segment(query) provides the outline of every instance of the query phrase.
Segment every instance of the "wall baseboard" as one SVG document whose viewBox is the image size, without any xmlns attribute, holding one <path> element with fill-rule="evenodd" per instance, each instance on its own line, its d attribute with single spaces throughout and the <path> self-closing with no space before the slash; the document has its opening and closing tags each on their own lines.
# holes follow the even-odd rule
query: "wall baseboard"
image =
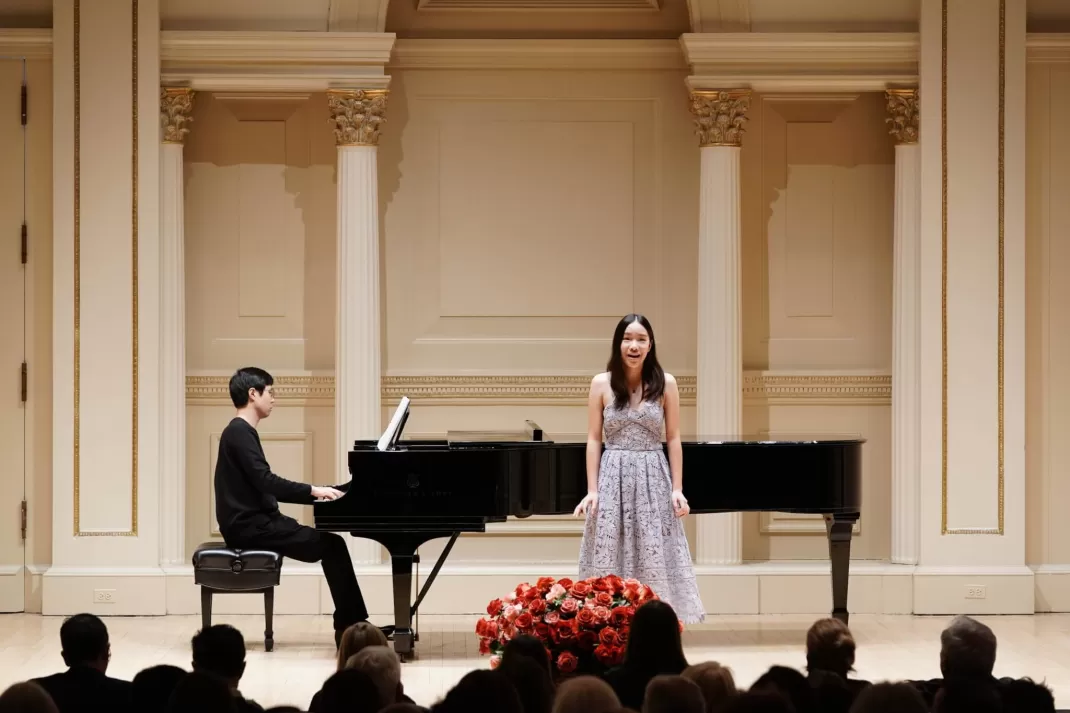
<svg viewBox="0 0 1070 713">
<path fill-rule="evenodd" d="M 866 561 L 852 562 L 849 586 L 849 607 L 851 614 L 1019 614 L 1070 612 L 1070 565 L 1003 567 L 923 567 Z M 101 615 L 199 615 L 200 597 L 190 567 L 142 568 L 52 568 L 26 567 L 27 611 L 57 616 L 85 612 Z M 831 608 L 829 562 L 750 562 L 735 566 L 695 565 L 702 600 L 709 615 L 754 614 L 784 614 L 827 615 Z M 513 563 L 445 564 L 419 610 L 428 615 L 480 615 L 489 601 L 510 591 L 521 582 L 534 582 L 539 576 L 576 577 L 575 563 L 555 562 L 535 566 Z M 319 566 L 287 562 L 275 598 L 275 614 L 329 615 L 334 611 L 330 593 Z M 356 567 L 365 600 L 375 621 L 388 621 L 392 616 L 392 583 L 388 565 Z M 263 615 L 262 596 L 228 594 L 215 597 L 212 613 L 222 615 Z M 110 602 L 98 601 L 97 589 L 109 592 Z M 422 569 L 415 587 L 422 587 L 428 573 Z"/>
</svg>

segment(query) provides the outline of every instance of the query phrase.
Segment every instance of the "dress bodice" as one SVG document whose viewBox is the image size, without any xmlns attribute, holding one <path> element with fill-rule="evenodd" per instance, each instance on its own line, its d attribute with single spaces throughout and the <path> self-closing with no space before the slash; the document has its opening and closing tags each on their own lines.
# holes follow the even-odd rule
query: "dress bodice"
<svg viewBox="0 0 1070 713">
<path fill-rule="evenodd" d="M 664 417 L 662 404 L 658 401 L 643 400 L 638 406 L 632 407 L 628 405 L 619 408 L 612 402 L 603 408 L 603 426 L 607 450 L 660 450 L 662 446 L 662 428 Z"/>
</svg>

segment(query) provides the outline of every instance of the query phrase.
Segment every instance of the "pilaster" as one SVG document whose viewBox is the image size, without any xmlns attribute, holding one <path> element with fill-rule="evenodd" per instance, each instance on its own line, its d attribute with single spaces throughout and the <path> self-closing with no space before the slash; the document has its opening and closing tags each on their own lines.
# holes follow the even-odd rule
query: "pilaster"
<svg viewBox="0 0 1070 713">
<path fill-rule="evenodd" d="M 892 562 L 898 564 L 916 564 L 918 559 L 918 506 L 919 470 L 918 447 L 920 415 L 918 280 L 920 267 L 918 260 L 920 232 L 920 161 L 918 104 L 919 96 L 916 88 L 886 90 L 888 122 L 891 126 L 890 132 L 895 138 L 895 201 L 893 250 L 892 471 Z"/>
<path fill-rule="evenodd" d="M 160 563 L 164 566 L 183 566 L 188 564 L 185 539 L 186 459 L 184 243 L 184 192 L 183 145 L 192 117 L 194 94 L 190 88 L 168 87 L 160 89 L 160 256 L 160 468 Z"/>
<path fill-rule="evenodd" d="M 387 89 L 328 90 L 328 104 L 338 152 L 337 181 L 338 195 L 336 377 L 336 450 L 339 460 L 335 467 L 339 479 L 349 480 L 347 457 L 355 439 L 377 439 L 381 430 L 381 369 L 378 188 L 377 155 L 380 130 L 384 117 L 388 94 Z M 371 540 L 349 538 L 351 552 L 357 565 L 380 563 L 382 546 Z"/>
<path fill-rule="evenodd" d="M 53 104 L 53 512 L 52 565 L 43 578 L 42 606 L 44 615 L 87 611 L 107 615 L 165 613 L 165 586 L 159 563 L 160 250 L 159 179 L 159 0 L 74 0 L 54 5 Z"/>
<path fill-rule="evenodd" d="M 691 108 L 700 145 L 700 198 L 699 213 L 696 431 L 699 438 L 739 436 L 742 425 L 740 153 L 750 95 L 749 90 L 696 90 L 691 92 Z M 742 558 L 742 517 L 740 513 L 697 516 L 696 562 L 703 564 L 739 564 Z"/>
</svg>

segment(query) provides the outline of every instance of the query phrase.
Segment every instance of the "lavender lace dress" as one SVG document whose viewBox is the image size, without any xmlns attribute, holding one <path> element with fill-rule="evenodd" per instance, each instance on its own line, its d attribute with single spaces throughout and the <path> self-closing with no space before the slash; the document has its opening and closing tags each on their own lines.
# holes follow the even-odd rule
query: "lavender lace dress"
<svg viewBox="0 0 1070 713">
<path fill-rule="evenodd" d="M 691 557 L 682 522 L 674 513 L 671 498 L 672 486 L 669 465 L 662 446 L 663 407 L 660 402 L 643 401 L 636 407 L 608 405 L 602 410 L 606 448 L 602 456 L 598 481 L 598 501 L 595 513 L 588 513 L 580 548 L 579 578 L 615 574 L 625 579 L 634 578 L 651 587 L 660 599 L 671 605 L 680 619 L 689 624 L 704 621 L 705 614 L 698 590 Z"/>
</svg>

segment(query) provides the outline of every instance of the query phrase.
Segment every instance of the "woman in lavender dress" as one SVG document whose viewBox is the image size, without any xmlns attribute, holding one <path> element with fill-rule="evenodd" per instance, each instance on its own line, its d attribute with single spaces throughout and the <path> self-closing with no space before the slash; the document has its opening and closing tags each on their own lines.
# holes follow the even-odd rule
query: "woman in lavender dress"
<svg viewBox="0 0 1070 713">
<path fill-rule="evenodd" d="M 626 579 L 634 578 L 651 587 L 660 599 L 671 605 L 683 623 L 703 622 L 705 614 L 699 594 L 682 520 L 690 510 L 682 491 L 682 451 L 679 432 L 679 392 L 675 379 L 658 364 L 652 327 L 644 316 L 630 313 L 616 327 L 607 371 L 593 378 L 589 395 L 587 457 L 588 492 L 574 513 L 587 516 L 579 557 L 579 578 L 614 574 Z M 668 459 L 663 449 L 662 431 L 668 446 Z"/>
</svg>

